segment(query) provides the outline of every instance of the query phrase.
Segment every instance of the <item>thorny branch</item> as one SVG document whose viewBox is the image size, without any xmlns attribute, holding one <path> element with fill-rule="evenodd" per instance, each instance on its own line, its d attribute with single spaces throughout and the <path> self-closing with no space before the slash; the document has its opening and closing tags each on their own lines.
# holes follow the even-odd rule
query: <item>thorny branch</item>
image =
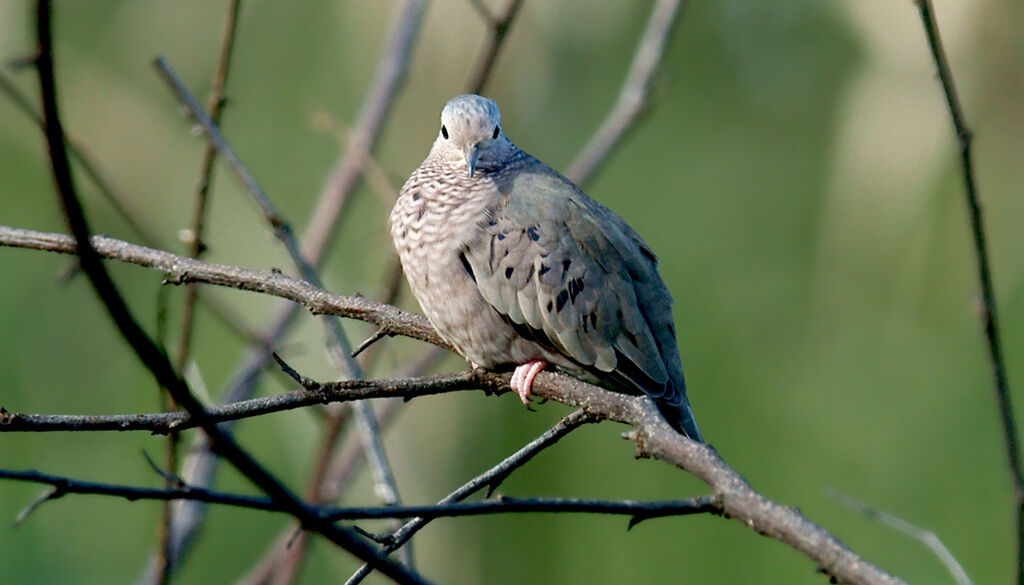
<svg viewBox="0 0 1024 585">
<path fill-rule="evenodd" d="M 697 444 L 680 436 L 667 426 L 649 401 L 607 391 L 568 377 L 541 372 L 534 386 L 535 395 L 580 408 L 593 415 L 634 426 L 632 437 L 641 453 L 690 471 L 708 484 L 721 499 L 725 514 L 760 533 L 788 544 L 815 561 L 823 571 L 841 583 L 860 584 L 877 583 L 894 584 L 903 582 L 860 558 L 833 536 L 795 510 L 770 501 L 759 494 L 709 446 Z M 105 257 L 152 267 L 170 273 L 173 281 L 196 281 L 273 294 L 301 303 L 315 312 L 325 312 L 371 322 L 387 328 L 389 332 L 443 345 L 424 318 L 359 297 L 335 295 L 277 273 L 210 264 L 94 235 L 92 240 L 98 253 Z M 0 244 L 71 253 L 75 243 L 65 236 L 0 227 Z M 484 379 L 493 379 L 495 386 L 507 383 L 505 376 L 487 373 Z M 312 388 L 330 389 L 332 385 L 303 380 Z"/>
</svg>

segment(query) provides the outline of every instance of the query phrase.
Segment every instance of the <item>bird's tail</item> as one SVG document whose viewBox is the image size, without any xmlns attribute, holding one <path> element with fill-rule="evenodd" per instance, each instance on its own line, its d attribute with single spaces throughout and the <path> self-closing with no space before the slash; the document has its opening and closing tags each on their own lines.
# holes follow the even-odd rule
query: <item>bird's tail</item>
<svg viewBox="0 0 1024 585">
<path fill-rule="evenodd" d="M 666 401 L 659 400 L 655 400 L 655 403 L 668 424 L 692 440 L 703 443 L 704 441 L 697 424 L 687 398 L 683 395 L 681 404 L 672 404 Z"/>
</svg>

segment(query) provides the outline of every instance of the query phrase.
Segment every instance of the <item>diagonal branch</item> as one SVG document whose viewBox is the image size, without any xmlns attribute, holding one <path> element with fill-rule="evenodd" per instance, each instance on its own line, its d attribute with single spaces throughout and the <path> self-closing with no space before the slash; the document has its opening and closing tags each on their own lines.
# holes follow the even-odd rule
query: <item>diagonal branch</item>
<svg viewBox="0 0 1024 585">
<path fill-rule="evenodd" d="M 582 151 L 570 165 L 564 174 L 579 186 L 587 183 L 604 163 L 615 148 L 619 145 L 647 108 L 649 94 L 654 77 L 660 66 L 670 36 L 679 20 L 679 13 L 684 0 L 657 0 L 650 17 L 645 31 L 639 43 L 632 63 L 616 104 L 597 131 L 593 134 Z"/>
<path fill-rule="evenodd" d="M 440 506 L 462 501 L 473 494 L 485 488 L 491 493 L 514 471 L 526 463 L 539 453 L 584 424 L 593 422 L 597 420 L 580 409 L 558 421 L 553 427 L 494 466 L 461 486 L 440 501 Z M 389 553 L 399 548 L 428 523 L 430 519 L 419 517 L 411 520 L 388 537 L 388 544 L 384 550 Z M 346 581 L 345 585 L 354 585 L 362 581 L 372 570 L 369 565 L 364 565 Z"/>
<path fill-rule="evenodd" d="M 340 547 L 371 564 L 399 583 L 424 583 L 422 578 L 382 557 L 352 531 L 340 528 L 321 516 L 296 497 L 236 444 L 232 438 L 208 419 L 202 405 L 175 371 L 167 357 L 137 323 L 103 265 L 101 258 L 90 242 L 89 228 L 76 192 L 64 140 L 64 136 L 56 99 L 57 91 L 54 73 L 51 13 L 50 0 L 38 0 L 36 26 L 39 50 L 36 66 L 39 75 L 47 140 L 52 171 L 66 220 L 74 236 L 81 267 L 123 337 L 158 382 L 165 387 L 178 404 L 196 418 L 209 440 L 213 450 L 231 462 L 240 472 L 299 520 L 305 529 L 320 533 Z"/>
<path fill-rule="evenodd" d="M 523 3 L 523 0 L 507 0 L 500 14 L 495 14 L 485 6 L 481 0 L 470 0 L 488 26 L 488 36 L 487 43 L 481 55 L 474 68 L 468 84 L 469 93 L 482 94 L 493 70 L 499 53 L 503 45 L 507 35 Z"/>
<path fill-rule="evenodd" d="M 980 198 L 976 188 L 971 151 L 972 133 L 968 128 L 941 40 L 931 0 L 915 0 L 918 7 L 930 50 L 936 65 L 958 142 L 965 186 L 965 195 L 969 213 L 981 291 L 981 317 L 993 372 L 995 396 L 1003 429 L 1008 464 L 1011 474 L 1016 511 L 1017 552 L 1016 556 L 1017 584 L 1024 585 L 1024 473 L 1004 356 L 999 333 L 995 294 L 990 265 Z"/>
<path fill-rule="evenodd" d="M 821 570 L 840 583 L 858 584 L 897 584 L 903 582 L 863 560 L 833 536 L 792 508 L 770 501 L 756 491 L 709 446 L 697 444 L 681 436 L 666 425 L 653 405 L 647 400 L 611 392 L 565 376 L 541 372 L 535 382 L 534 393 L 540 398 L 547 398 L 582 409 L 594 416 L 627 424 L 635 428 L 631 435 L 641 453 L 689 471 L 707 483 L 721 499 L 725 514 L 759 533 L 788 544 L 818 564 Z M 210 264 L 97 236 L 92 239 L 98 253 L 105 257 L 152 267 L 171 273 L 176 280 L 192 280 L 278 295 L 303 304 L 315 312 L 326 312 L 367 321 L 388 328 L 389 332 L 443 345 L 425 319 L 363 298 L 335 295 L 279 274 Z M 0 244 L 71 253 L 75 243 L 65 236 L 0 227 Z M 507 384 L 507 375 L 487 374 L 480 377 L 502 387 Z M 332 384 L 318 386 L 330 390 Z"/>
</svg>

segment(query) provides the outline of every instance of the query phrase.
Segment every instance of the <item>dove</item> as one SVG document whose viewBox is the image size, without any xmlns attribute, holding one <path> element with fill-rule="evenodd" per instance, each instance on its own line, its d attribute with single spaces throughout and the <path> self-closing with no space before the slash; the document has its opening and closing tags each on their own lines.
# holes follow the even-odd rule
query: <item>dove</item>
<svg viewBox="0 0 1024 585">
<path fill-rule="evenodd" d="M 636 231 L 610 209 L 590 197 L 567 178 L 514 145 L 504 133 L 497 103 L 479 95 L 465 94 L 451 99 L 442 109 L 440 130 L 425 161 L 408 177 L 389 216 L 390 232 L 411 290 L 438 334 L 475 368 L 513 372 L 509 385 L 528 406 L 534 377 L 548 366 L 614 391 L 650 397 L 668 424 L 694 441 L 703 441 L 687 398 L 668 289 L 658 273 L 656 257 Z"/>
</svg>

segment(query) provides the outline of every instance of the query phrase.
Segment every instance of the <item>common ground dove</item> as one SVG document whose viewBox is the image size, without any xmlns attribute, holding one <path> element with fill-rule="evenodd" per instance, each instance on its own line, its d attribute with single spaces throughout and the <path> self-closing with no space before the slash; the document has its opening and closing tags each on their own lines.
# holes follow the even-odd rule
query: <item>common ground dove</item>
<svg viewBox="0 0 1024 585">
<path fill-rule="evenodd" d="M 515 367 L 510 385 L 527 404 L 535 375 L 548 365 L 613 390 L 650 396 L 670 425 L 693 440 L 703 441 L 688 403 L 671 310 L 672 298 L 657 271 L 657 259 L 642 239 L 625 221 L 556 171 L 515 146 L 502 131 L 497 103 L 477 95 L 461 95 L 450 100 L 441 111 L 441 128 L 427 158 L 408 178 L 390 215 L 391 234 L 412 291 L 434 327 L 472 366 L 498 370 Z"/>
</svg>

